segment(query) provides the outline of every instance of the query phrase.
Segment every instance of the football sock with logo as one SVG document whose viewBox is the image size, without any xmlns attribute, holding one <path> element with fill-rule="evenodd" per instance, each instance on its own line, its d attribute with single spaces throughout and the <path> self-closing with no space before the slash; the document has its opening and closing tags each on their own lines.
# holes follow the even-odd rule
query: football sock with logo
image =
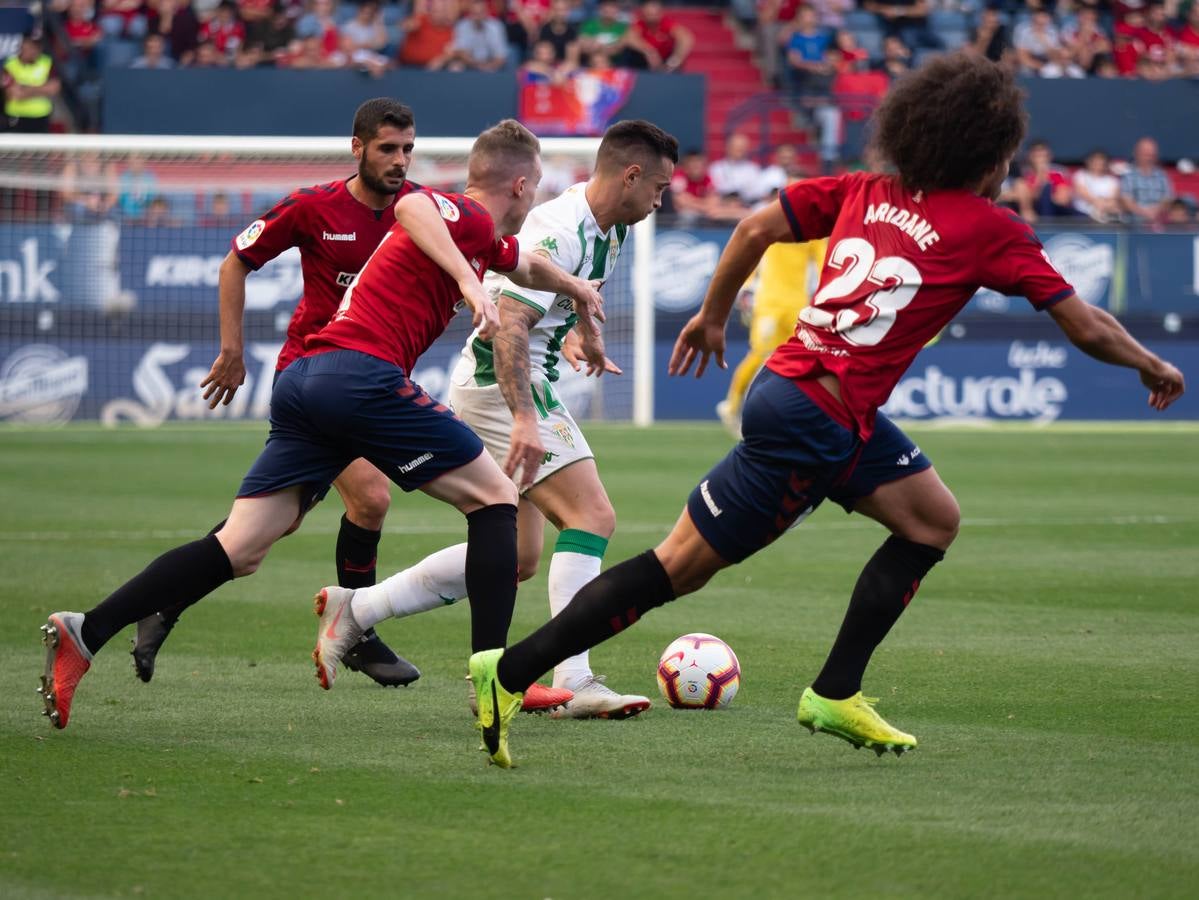
<svg viewBox="0 0 1199 900">
<path fill-rule="evenodd" d="M 548 575 L 548 591 L 551 616 L 557 616 L 568 606 L 580 589 L 600 574 L 603 556 L 609 543 L 607 538 L 578 529 L 565 529 L 559 535 L 550 563 Z M 561 661 L 555 666 L 553 683 L 555 687 L 569 688 L 591 674 L 588 650 Z"/>
<path fill-rule="evenodd" d="M 516 518 L 518 509 L 512 504 L 494 504 L 467 514 L 468 536 L 465 564 L 465 587 L 470 600 L 472 653 L 505 646 L 515 603 L 518 573 Z"/>
<path fill-rule="evenodd" d="M 668 575 L 652 549 L 607 570 L 583 587 L 560 613 L 531 635 L 506 650 L 499 660 L 497 673 L 500 684 L 511 690 L 523 691 L 539 677 L 563 659 L 589 649 L 632 625 L 649 611 L 674 599 L 674 592 Z"/>
<path fill-rule="evenodd" d="M 172 627 L 176 623 L 183 612 L 202 597 L 198 596 L 186 602 L 178 600 L 168 607 L 158 611 L 168 628 Z M 209 536 L 214 535 L 223 528 L 227 521 L 227 518 L 222 520 L 212 527 L 208 533 Z"/>
<path fill-rule="evenodd" d="M 190 605 L 233 578 L 232 564 L 216 536 L 209 535 L 202 539 L 178 547 L 163 554 L 97 606 L 87 612 L 81 629 L 83 641 L 93 654 L 125 626 L 156 612 L 163 596 L 177 596 L 185 606 Z"/>
<path fill-rule="evenodd" d="M 352 610 L 355 620 L 364 628 L 369 628 L 386 618 L 406 616 L 449 605 L 467 595 L 465 575 L 467 544 L 461 543 L 435 552 L 412 566 L 373 586 L 356 590 L 352 600 Z"/>
<path fill-rule="evenodd" d="M 863 569 L 855 586 L 846 615 L 825 665 L 812 685 L 812 690 L 824 698 L 837 700 L 846 699 L 861 690 L 861 680 L 873 652 L 889 632 L 915 594 L 923 578 L 933 566 L 944 558 L 944 550 L 892 535 L 882 545 Z"/>
<path fill-rule="evenodd" d="M 364 528 L 351 522 L 344 513 L 340 521 L 340 527 L 336 543 L 336 567 L 339 586 L 354 589 L 371 586 L 376 582 L 376 571 L 377 551 L 381 536 L 381 531 Z"/>
</svg>

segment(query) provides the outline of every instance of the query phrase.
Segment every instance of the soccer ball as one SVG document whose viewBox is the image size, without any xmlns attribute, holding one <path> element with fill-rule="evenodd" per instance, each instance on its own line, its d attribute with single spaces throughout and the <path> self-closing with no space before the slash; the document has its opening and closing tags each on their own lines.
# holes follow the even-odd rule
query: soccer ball
<svg viewBox="0 0 1199 900">
<path fill-rule="evenodd" d="M 710 634 L 692 633 L 680 637 L 671 643 L 661 655 L 657 671 L 657 679 L 661 691 L 669 706 L 680 709 L 717 709 L 726 707 L 738 691 L 741 673 L 739 662 L 732 648 L 722 640 Z"/>
</svg>

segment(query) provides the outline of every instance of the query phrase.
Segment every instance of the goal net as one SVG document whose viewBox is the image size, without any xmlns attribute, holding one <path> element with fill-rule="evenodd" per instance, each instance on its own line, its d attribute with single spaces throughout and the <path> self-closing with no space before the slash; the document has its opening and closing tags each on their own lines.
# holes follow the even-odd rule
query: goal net
<svg viewBox="0 0 1199 900">
<path fill-rule="evenodd" d="M 235 235 L 295 189 L 347 177 L 356 170 L 347 138 L 277 138 L 0 135 L 0 421 L 34 424 L 79 421 L 154 426 L 170 420 L 261 419 L 267 416 L 275 358 L 303 286 L 298 248 L 286 252 L 247 278 L 245 317 L 246 383 L 229 406 L 209 411 L 198 387 L 219 350 L 218 271 Z M 605 287 L 607 349 L 625 375 L 586 379 L 564 366 L 557 393 L 578 418 L 652 422 L 653 309 L 650 282 L 653 223 L 638 225 L 613 278 Z M 418 138 L 410 178 L 431 188 L 462 190 L 471 139 Z M 599 141 L 592 139 L 544 139 L 541 202 L 588 176 Z M 435 396 L 445 396 L 449 373 L 470 330 L 469 317 L 460 314 L 417 365 L 413 377 Z"/>
</svg>

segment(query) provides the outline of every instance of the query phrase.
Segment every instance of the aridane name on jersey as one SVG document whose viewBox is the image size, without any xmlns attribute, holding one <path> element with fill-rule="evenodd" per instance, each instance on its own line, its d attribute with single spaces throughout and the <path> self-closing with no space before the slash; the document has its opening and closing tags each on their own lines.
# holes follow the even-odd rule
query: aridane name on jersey
<svg viewBox="0 0 1199 900">
<path fill-rule="evenodd" d="M 557 266 L 577 276 L 606 282 L 613 271 L 628 230 L 627 226 L 618 224 L 602 235 L 585 197 L 586 183 L 578 183 L 559 196 L 533 209 L 518 236 L 521 245 L 547 257 Z M 530 359 L 533 367 L 550 383 L 559 379 L 558 362 L 563 340 L 578 320 L 571 297 L 521 288 L 502 275 L 489 274 L 484 283 L 497 301 L 502 294 L 530 306 L 543 315 L 530 332 Z M 496 383 L 492 344 L 472 334 L 462 351 L 464 361 L 470 365 L 475 385 L 484 386 Z"/>
</svg>

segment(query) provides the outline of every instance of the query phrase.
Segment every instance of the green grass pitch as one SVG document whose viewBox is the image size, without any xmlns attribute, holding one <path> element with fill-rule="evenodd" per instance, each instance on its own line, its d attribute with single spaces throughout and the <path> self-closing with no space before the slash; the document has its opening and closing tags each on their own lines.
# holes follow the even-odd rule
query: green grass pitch
<svg viewBox="0 0 1199 900">
<path fill-rule="evenodd" d="M 745 670 L 741 691 L 727 712 L 674 712 L 661 703 L 628 722 L 563 722 L 520 716 L 511 739 L 519 768 L 507 773 L 485 766 L 466 706 L 467 604 L 380 626 L 382 635 L 425 672 L 414 688 L 385 691 L 350 673 L 327 695 L 317 688 L 310 661 L 313 591 L 330 581 L 338 503 L 326 500 L 298 534 L 279 544 L 258 576 L 227 586 L 188 613 L 164 650 L 152 685 L 134 680 L 125 633 L 110 643 L 79 690 L 68 731 L 50 729 L 34 692 L 43 657 L 37 628 L 52 609 L 86 609 L 163 550 L 205 531 L 225 514 L 233 489 L 263 440 L 264 428 L 231 425 L 112 431 L 90 428 L 0 431 L 0 559 L 5 578 L 0 635 L 0 810 L 0 897 L 264 897 L 365 896 L 511 898 L 981 897 L 1193 897 L 1199 875 L 1199 428 L 912 429 L 958 496 L 965 516 L 960 538 L 876 656 L 866 681 L 884 716 L 921 739 L 916 754 L 880 759 L 795 723 L 798 695 L 820 666 L 860 567 L 883 537 L 880 527 L 828 507 L 761 554 L 593 652 L 593 663 L 617 688 L 658 697 L 653 670 L 662 647 L 685 631 L 712 631 L 734 646 Z M 609 563 L 645 549 L 666 533 L 694 482 L 729 444 L 714 426 L 662 425 L 646 431 L 599 425 L 588 430 L 619 517 Z M 396 494 L 379 563 L 389 573 L 465 535 L 459 515 L 424 498 Z M 548 614 L 544 570 L 521 591 L 512 636 L 523 636 Z"/>
</svg>

